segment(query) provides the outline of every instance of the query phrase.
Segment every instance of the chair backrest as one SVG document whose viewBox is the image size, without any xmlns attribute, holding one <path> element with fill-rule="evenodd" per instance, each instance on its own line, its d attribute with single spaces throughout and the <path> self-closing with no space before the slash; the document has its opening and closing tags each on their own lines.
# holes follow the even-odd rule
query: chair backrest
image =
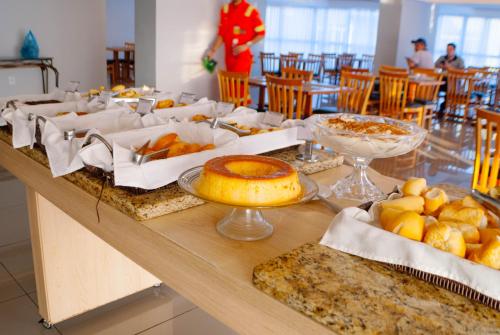
<svg viewBox="0 0 500 335">
<path fill-rule="evenodd" d="M 407 73 L 410 71 L 406 68 L 399 67 L 387 65 L 380 65 L 379 71 L 389 71 L 394 72 Z"/>
<path fill-rule="evenodd" d="M 354 60 L 355 55 L 353 54 L 344 53 L 338 56 L 338 60 L 337 69 L 342 69 L 343 66 L 353 66 Z"/>
<path fill-rule="evenodd" d="M 321 71 L 321 64 L 322 64 L 321 60 L 303 59 L 299 59 L 297 62 L 297 68 L 302 70 L 309 71 L 313 73 L 313 77 L 317 77 L 320 75 Z"/>
<path fill-rule="evenodd" d="M 497 110 L 497 113 L 500 109 L 500 71 L 498 72 L 497 73 L 496 88 L 494 106 L 495 110 Z"/>
<path fill-rule="evenodd" d="M 472 183 L 472 189 L 476 189 L 482 192 L 487 192 L 493 187 L 500 186 L 499 172 L 500 168 L 500 113 L 494 112 L 479 108 L 477 111 L 476 136 L 476 153 Z"/>
<path fill-rule="evenodd" d="M 341 76 L 343 72 L 354 73 L 363 73 L 365 74 L 370 73 L 369 69 L 365 68 L 355 68 L 351 66 L 343 66 L 341 70 Z"/>
<path fill-rule="evenodd" d="M 369 70 L 369 72 L 371 72 L 373 71 L 374 55 L 371 55 L 363 54 L 361 58 L 360 68 L 365 68 Z"/>
<path fill-rule="evenodd" d="M 296 55 L 280 55 L 280 68 L 282 69 L 284 68 L 295 67 L 296 69 L 298 61 L 298 56 Z"/>
<path fill-rule="evenodd" d="M 263 76 L 267 75 L 268 74 L 278 74 L 279 72 L 280 62 L 280 58 L 274 55 L 276 54 L 272 53 L 269 53 L 261 52 L 260 54 L 261 68 L 261 72 Z"/>
<path fill-rule="evenodd" d="M 463 105 L 467 108 L 470 104 L 472 91 L 474 90 L 474 86 L 476 78 L 476 71 L 462 70 L 448 69 L 447 74 L 447 91 L 446 100 L 447 106 L 453 109 L 459 106 Z"/>
<path fill-rule="evenodd" d="M 326 72 L 332 72 L 337 70 L 337 55 L 333 53 L 323 53 L 322 55 L 323 69 Z"/>
<path fill-rule="evenodd" d="M 298 58 L 302 58 L 304 54 L 305 53 L 289 52 L 288 55 L 291 56 Z"/>
<path fill-rule="evenodd" d="M 387 116 L 399 119 L 402 115 L 406 105 L 408 86 L 409 80 L 408 73 L 397 72 L 380 70 L 380 77 L 379 81 L 380 85 L 380 92 L 379 115 Z"/>
<path fill-rule="evenodd" d="M 311 71 L 301 70 L 291 67 L 289 68 L 283 68 L 282 71 L 282 77 L 286 79 L 296 79 L 308 82 L 312 81 L 313 77 L 313 72 Z"/>
<path fill-rule="evenodd" d="M 366 114 L 368 103 L 375 81 L 375 77 L 367 74 L 354 73 L 348 72 L 343 72 L 341 76 L 340 83 L 341 90 L 338 95 L 337 105 L 337 109 L 339 112 Z"/>
<path fill-rule="evenodd" d="M 248 74 L 244 73 L 240 73 L 230 72 L 219 70 L 218 73 L 219 88 L 220 94 L 220 101 L 224 102 L 233 103 L 237 107 L 244 106 L 248 105 L 249 101 L 249 78 Z"/>
<path fill-rule="evenodd" d="M 439 93 L 439 90 L 441 86 L 440 84 L 443 80 L 443 73 L 439 72 L 434 69 L 417 68 L 413 69 L 413 73 L 423 75 L 431 78 L 437 83 L 434 85 L 417 85 L 415 93 L 415 99 L 423 100 L 433 102 L 437 102 Z"/>
<path fill-rule="evenodd" d="M 134 61 L 135 59 L 135 43 L 129 42 L 125 42 L 124 45 L 126 50 L 129 51 L 130 59 L 130 61 Z"/>
<path fill-rule="evenodd" d="M 268 99 L 270 111 L 279 112 L 285 115 L 286 118 L 291 119 L 301 119 L 305 109 L 305 103 L 306 101 L 303 89 L 303 81 L 295 79 L 287 79 L 266 75 L 267 83 Z"/>
</svg>

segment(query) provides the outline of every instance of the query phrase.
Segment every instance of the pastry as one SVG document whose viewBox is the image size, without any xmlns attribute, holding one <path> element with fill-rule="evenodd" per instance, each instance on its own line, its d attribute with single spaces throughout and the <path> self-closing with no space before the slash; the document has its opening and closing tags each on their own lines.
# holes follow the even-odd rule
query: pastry
<svg viewBox="0 0 500 335">
<path fill-rule="evenodd" d="M 386 226 L 386 230 L 390 231 L 401 236 L 417 241 L 421 241 L 423 237 L 425 223 L 424 218 L 415 212 L 411 211 L 407 211 L 399 214 L 391 223 Z"/>
<path fill-rule="evenodd" d="M 448 205 L 443 206 L 438 218 L 439 221 L 448 221 L 468 223 L 473 225 L 479 228 L 485 228 L 487 225 L 487 219 L 484 210 L 480 208 L 464 207 L 461 205 L 462 201 L 455 201 Z"/>
<path fill-rule="evenodd" d="M 413 177 L 406 181 L 403 186 L 401 190 L 404 196 L 420 196 L 424 191 L 427 187 L 426 179 L 422 178 L 417 178 Z"/>
<path fill-rule="evenodd" d="M 169 108 L 173 107 L 175 103 L 174 101 L 170 99 L 165 99 L 167 100 L 161 100 L 157 102 L 156 109 L 162 109 Z"/>
<path fill-rule="evenodd" d="M 439 222 L 430 226 L 427 231 L 424 238 L 424 242 L 438 249 L 455 254 L 457 256 L 461 257 L 465 257 L 466 250 L 466 246 L 465 241 L 462 234 L 459 230 L 448 225 L 444 223 Z"/>
<path fill-rule="evenodd" d="M 469 259 L 473 261 L 487 266 L 500 271 L 500 236 L 496 236 L 495 238 L 484 244 L 482 246 L 479 250 L 471 253 Z"/>
<path fill-rule="evenodd" d="M 427 215 L 435 215 L 438 211 L 444 204 L 448 202 L 448 198 L 446 194 L 442 189 L 438 188 L 433 188 L 424 193 L 424 213 Z"/>
<path fill-rule="evenodd" d="M 500 229 L 496 228 L 487 228 L 479 230 L 480 238 L 480 239 L 482 243 L 486 243 L 500 235 Z"/>
<path fill-rule="evenodd" d="M 197 188 L 200 194 L 212 200 L 234 205 L 247 206 L 258 206 L 275 205 L 288 202 L 301 197 L 302 190 L 297 171 L 289 164 L 280 160 L 267 157 L 244 155 L 218 157 L 209 161 L 204 166 Z"/>
<path fill-rule="evenodd" d="M 385 201 L 381 202 L 381 209 L 391 208 L 400 210 L 405 211 L 413 211 L 418 213 L 422 213 L 424 208 L 424 199 L 419 196 L 409 196 L 401 198 L 390 200 Z"/>
</svg>

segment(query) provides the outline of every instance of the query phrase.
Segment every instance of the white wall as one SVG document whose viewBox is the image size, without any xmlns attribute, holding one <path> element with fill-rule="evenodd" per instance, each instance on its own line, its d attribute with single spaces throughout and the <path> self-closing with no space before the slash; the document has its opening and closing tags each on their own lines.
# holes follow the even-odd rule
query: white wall
<svg viewBox="0 0 500 335">
<path fill-rule="evenodd" d="M 432 10 L 433 5 L 419 0 L 402 0 L 402 8 L 399 28 L 399 33 L 396 57 L 396 66 L 407 67 L 406 57 L 411 56 L 414 52 L 414 47 L 411 43 L 411 41 L 421 37 L 425 38 L 428 44 L 428 48 L 432 50 L 434 44 L 431 39 L 432 19 Z"/>
<path fill-rule="evenodd" d="M 402 9 L 402 0 L 383 0 L 380 2 L 379 13 L 379 21 L 377 37 L 377 43 L 374 64 L 374 70 L 377 70 L 381 64 L 394 65 L 396 62 L 400 26 Z"/>
<path fill-rule="evenodd" d="M 211 74 L 204 70 L 201 64 L 201 58 L 209 46 L 216 34 L 219 20 L 219 12 L 224 0 L 190 0 L 176 1 L 156 0 L 156 85 L 158 89 L 176 92 L 182 91 L 195 93 L 200 96 L 207 96 L 213 98 L 218 97 L 218 87 L 215 73 Z M 224 67 L 220 52 L 218 56 L 219 68 Z"/>
<path fill-rule="evenodd" d="M 107 38 L 107 46 L 113 47 L 118 46 L 123 46 L 125 42 L 134 42 L 135 38 L 135 0 L 106 0 L 106 16 Z"/>
<path fill-rule="evenodd" d="M 156 19 L 157 15 L 156 10 L 156 0 L 135 0 L 135 65 L 135 82 L 137 86 L 147 85 L 151 87 L 156 87 Z"/>
<path fill-rule="evenodd" d="M 64 89 L 68 82 L 72 80 L 80 80 L 82 90 L 95 87 L 106 82 L 106 52 L 105 2 L 101 0 L 0 0 L 0 29 L 1 33 L 0 48 L 0 57 L 18 57 L 24 35 L 31 27 L 37 39 L 40 47 L 40 56 L 54 56 L 54 64 L 60 72 L 60 87 Z M 42 89 L 40 69 L 16 69 L 8 70 L 0 69 L 0 96 L 4 96 L 23 93 L 41 93 Z M 16 86 L 8 86 L 8 76 L 15 76 Z M 52 74 L 50 78 L 51 88 L 55 84 Z"/>
</svg>

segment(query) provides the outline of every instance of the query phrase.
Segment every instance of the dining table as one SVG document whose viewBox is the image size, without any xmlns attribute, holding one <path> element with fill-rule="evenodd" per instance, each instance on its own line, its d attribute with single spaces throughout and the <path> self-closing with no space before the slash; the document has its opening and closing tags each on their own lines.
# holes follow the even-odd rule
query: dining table
<svg viewBox="0 0 500 335">
<path fill-rule="evenodd" d="M 304 116 L 307 117 L 311 116 L 313 113 L 313 97 L 320 95 L 334 95 L 339 93 L 343 89 L 337 85 L 325 84 L 320 82 L 314 81 L 309 82 L 304 82 L 303 89 L 304 94 L 305 92 L 306 98 Z M 266 76 L 259 76 L 257 77 L 253 77 L 249 79 L 249 85 L 258 88 L 258 110 L 263 111 L 265 108 L 265 97 L 267 85 Z"/>
</svg>

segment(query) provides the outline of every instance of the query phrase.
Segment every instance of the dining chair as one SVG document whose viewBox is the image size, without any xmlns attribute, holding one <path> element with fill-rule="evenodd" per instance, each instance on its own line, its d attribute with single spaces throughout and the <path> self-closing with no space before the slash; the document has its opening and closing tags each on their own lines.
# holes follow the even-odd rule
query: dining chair
<svg viewBox="0 0 500 335">
<path fill-rule="evenodd" d="M 338 95 L 337 106 L 337 112 L 346 113 L 355 113 L 363 115 L 367 115 L 367 108 L 369 99 L 374 85 L 375 77 L 366 73 L 348 72 L 344 71 L 341 76 L 340 83 L 340 91 Z"/>
<path fill-rule="evenodd" d="M 351 73 L 362 73 L 366 74 L 371 72 L 370 71 L 368 68 L 355 68 L 351 66 L 343 66 L 341 70 L 341 77 L 344 72 Z"/>
<path fill-rule="evenodd" d="M 337 60 L 337 64 L 336 69 L 337 67 L 336 78 L 336 83 L 338 83 L 340 79 L 341 69 L 346 66 L 352 67 L 354 66 L 354 62 L 355 54 L 343 53 L 338 56 Z"/>
<path fill-rule="evenodd" d="M 311 82 L 313 79 L 313 73 L 312 71 L 302 70 L 297 69 L 293 67 L 288 67 L 290 68 L 283 68 L 282 71 L 282 77 L 286 79 L 296 79 L 301 80 L 305 82 Z"/>
<path fill-rule="evenodd" d="M 299 57 L 296 55 L 282 55 L 284 54 L 280 55 L 280 69 L 288 68 L 293 67 L 297 68 L 297 65 Z"/>
<path fill-rule="evenodd" d="M 471 99 L 476 79 L 476 75 L 475 71 L 465 70 L 447 69 L 447 87 L 446 100 L 445 117 L 451 117 L 464 120 L 462 121 L 468 120 L 470 109 L 472 105 L 472 101 Z"/>
<path fill-rule="evenodd" d="M 406 68 L 393 66 L 381 64 L 379 68 L 379 71 L 387 71 L 404 73 L 408 73 L 410 71 Z"/>
<path fill-rule="evenodd" d="M 486 193 L 493 187 L 500 186 L 499 172 L 500 168 L 500 113 L 481 108 L 477 108 L 476 136 L 476 152 L 472 182 L 471 188 Z"/>
<path fill-rule="evenodd" d="M 302 58 L 304 54 L 305 53 L 289 52 L 288 55 L 295 57 L 298 59 Z"/>
<path fill-rule="evenodd" d="M 423 105 L 424 110 L 423 119 L 423 123 L 424 127 L 430 129 L 432 125 L 433 117 L 434 113 L 438 107 L 438 101 L 441 84 L 443 80 L 443 74 L 435 69 L 416 68 L 412 70 L 414 75 L 423 75 L 427 77 L 432 78 L 435 83 L 431 85 L 430 84 L 424 85 L 416 85 L 415 96 L 415 102 Z"/>
<path fill-rule="evenodd" d="M 335 77 L 337 73 L 337 55 L 334 53 L 322 53 L 322 62 L 323 66 L 322 77 L 321 81 L 324 81 L 326 77 L 327 78 L 328 78 L 330 83 L 332 82 Z"/>
<path fill-rule="evenodd" d="M 379 115 L 414 122 L 421 126 L 423 123 L 423 105 L 415 103 L 407 104 L 407 98 L 409 81 L 409 77 L 408 73 L 402 73 L 380 70 L 380 75 L 379 80 L 380 86 Z"/>
<path fill-rule="evenodd" d="M 498 71 L 497 74 L 496 85 L 496 89 L 495 94 L 493 107 L 495 111 L 500 111 L 500 71 Z"/>
<path fill-rule="evenodd" d="M 280 58 L 274 55 L 276 54 L 272 53 L 269 53 L 261 52 L 260 55 L 261 68 L 261 72 L 263 76 L 268 75 L 266 74 L 276 75 L 279 73 L 280 67 Z"/>
<path fill-rule="evenodd" d="M 268 75 L 266 76 L 269 105 L 269 111 L 278 112 L 284 114 L 287 119 L 301 119 L 305 111 L 306 97 L 303 88 L 303 81 L 298 79 L 286 79 Z"/>
<path fill-rule="evenodd" d="M 303 69 L 309 71 L 313 71 L 313 78 L 316 80 L 320 80 L 322 75 L 323 64 L 323 60 L 322 55 L 318 54 L 309 54 L 304 64 Z"/>
<path fill-rule="evenodd" d="M 375 59 L 374 55 L 362 54 L 360 66 L 360 68 L 365 68 L 369 70 L 369 72 L 373 72 L 374 57 Z"/>
<path fill-rule="evenodd" d="M 126 77 L 130 81 L 126 84 L 133 85 L 135 82 L 135 43 L 130 42 L 126 42 L 124 43 L 125 49 L 125 57 L 126 55 L 124 62 L 122 66 L 122 71 L 127 71 L 127 75 Z"/>
<path fill-rule="evenodd" d="M 228 72 L 229 71 L 218 70 L 218 77 L 220 97 L 220 101 L 234 104 L 236 108 L 237 107 L 246 106 L 250 103 L 249 92 L 249 78 L 248 74 L 244 73 Z"/>
</svg>

